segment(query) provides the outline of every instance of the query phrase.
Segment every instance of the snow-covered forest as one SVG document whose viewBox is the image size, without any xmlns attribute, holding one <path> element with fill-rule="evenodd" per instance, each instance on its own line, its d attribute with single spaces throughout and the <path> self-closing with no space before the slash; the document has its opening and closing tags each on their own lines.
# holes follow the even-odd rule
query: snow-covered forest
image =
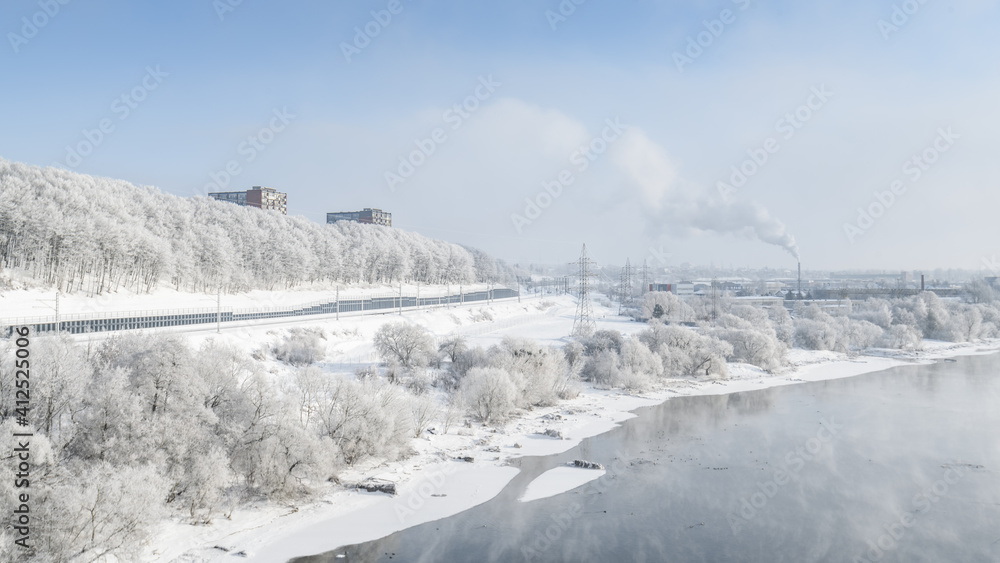
<svg viewBox="0 0 1000 563">
<path fill-rule="evenodd" d="M 25 165 L 0 159 L 0 268 L 15 269 L 40 282 L 67 292 L 97 294 L 122 288 L 145 293 L 163 283 L 181 291 L 215 291 L 221 285 L 226 292 L 288 288 L 308 282 L 369 283 L 418 282 L 432 284 L 511 281 L 510 269 L 481 251 L 391 228 L 346 222 L 329 225 L 217 201 L 205 197 L 183 198 L 123 181 Z"/>
<path fill-rule="evenodd" d="M 836 308 L 822 308 L 816 304 L 796 304 L 791 314 L 783 306 L 764 308 L 743 304 L 737 299 L 721 297 L 715 301 L 707 297 L 696 297 L 685 300 L 671 293 L 653 292 L 646 294 L 635 313 L 638 318 L 661 319 L 670 323 L 696 324 L 701 335 L 722 342 L 727 361 L 748 363 L 769 371 L 779 369 L 785 362 L 785 351 L 790 348 L 856 353 L 872 348 L 918 350 L 924 338 L 957 343 L 1000 337 L 1000 302 L 995 291 L 988 284 L 972 283 L 966 301 L 940 299 L 934 292 L 924 292 L 914 296 L 892 299 L 873 298 L 862 301 L 843 300 Z"/>
<path fill-rule="evenodd" d="M 352 373 L 325 371 L 327 329 L 316 326 L 276 332 L 253 352 L 209 340 L 194 348 L 179 334 L 122 334 L 95 345 L 80 344 L 65 335 L 34 339 L 31 368 L 46 375 L 34 381 L 31 421 L 36 432 L 32 445 L 33 531 L 37 561 L 86 561 L 107 553 L 133 561 L 164 517 L 200 525 L 228 515 L 235 509 L 266 500 L 298 505 L 339 486 L 338 474 L 363 462 L 387 462 L 411 456 L 414 438 L 452 432 L 469 423 L 497 427 L 525 412 L 569 399 L 590 387 L 638 392 L 654 389 L 676 379 L 713 380 L 728 378 L 733 365 L 750 364 L 773 375 L 787 370 L 790 347 L 858 353 L 872 348 L 919 349 L 924 338 L 962 342 L 998 336 L 1000 305 L 991 293 L 977 303 L 943 300 L 928 292 L 910 298 L 849 303 L 828 312 L 812 304 L 789 313 L 784 307 L 762 308 L 727 299 L 681 298 L 669 293 L 647 293 L 637 314 L 649 312 L 649 325 L 631 335 L 608 329 L 554 347 L 513 335 L 490 347 L 473 346 L 460 335 L 436 335 L 405 321 L 386 323 L 372 337 L 380 362 Z M 0 342 L 0 447 L 12 449 L 14 356 L 11 342 Z M 15 493 L 10 480 L 3 480 L 0 490 L 6 506 Z"/>
</svg>

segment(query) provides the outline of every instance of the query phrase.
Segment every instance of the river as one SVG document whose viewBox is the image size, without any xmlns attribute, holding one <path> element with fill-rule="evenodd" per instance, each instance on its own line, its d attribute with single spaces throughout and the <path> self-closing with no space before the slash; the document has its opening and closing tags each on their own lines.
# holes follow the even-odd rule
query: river
<svg viewBox="0 0 1000 563">
<path fill-rule="evenodd" d="M 854 377 L 724 395 L 677 398 L 637 411 L 638 416 L 609 432 L 586 440 L 563 454 L 513 460 L 522 472 L 495 498 L 458 515 L 406 529 L 376 541 L 342 547 L 325 554 L 295 559 L 295 563 L 395 561 L 415 562 L 464 561 L 686 562 L 931 561 L 1000 562 L 1000 354 L 991 354 L 896 368 Z M 601 478 L 562 494 L 529 502 L 518 501 L 528 484 L 541 473 L 580 458 L 601 463 L 607 470 Z"/>
</svg>

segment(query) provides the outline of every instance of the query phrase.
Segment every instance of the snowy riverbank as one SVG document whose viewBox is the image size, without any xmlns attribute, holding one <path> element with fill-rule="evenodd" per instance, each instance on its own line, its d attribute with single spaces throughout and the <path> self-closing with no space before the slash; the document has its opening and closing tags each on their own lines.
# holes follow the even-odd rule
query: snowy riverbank
<svg viewBox="0 0 1000 563">
<path fill-rule="evenodd" d="M 789 367 L 776 376 L 746 364 L 730 364 L 730 378 L 725 380 L 666 379 L 657 391 L 636 395 L 586 386 L 580 396 L 554 406 L 526 411 L 498 430 L 477 425 L 455 428 L 413 440 L 414 455 L 403 461 L 386 464 L 364 464 L 339 473 L 341 481 L 348 484 L 372 477 L 396 483 L 397 496 L 336 487 L 321 498 L 300 507 L 268 503 L 236 509 L 229 520 L 218 516 L 210 526 L 193 526 L 178 520 L 164 523 L 145 557 L 147 561 L 205 562 L 228 561 L 235 555 L 248 555 L 252 561 L 271 562 L 332 550 L 339 546 L 376 539 L 405 528 L 449 516 L 486 501 L 500 492 L 518 472 L 507 462 L 516 457 L 555 454 L 571 449 L 584 439 L 607 431 L 634 415 L 634 409 L 661 403 L 673 397 L 733 393 L 804 382 L 848 377 L 912 363 L 958 355 L 991 352 L 1000 348 L 997 342 L 963 345 L 925 340 L 923 352 L 874 351 L 872 355 L 850 357 L 844 354 L 793 349 L 788 353 Z M 441 336 L 456 331 L 466 334 L 472 345 L 489 345 L 512 333 L 548 344 L 563 344 L 573 322 L 574 302 L 567 297 L 556 297 L 545 303 L 536 299 L 457 309 L 414 312 L 405 317 Z M 371 336 L 388 318 L 341 319 L 329 345 L 328 362 L 323 369 L 349 371 L 339 361 L 371 359 Z M 250 347 L 275 326 L 237 328 L 220 335 L 193 334 L 190 339 L 220 338 Z M 540 498 L 566 490 L 580 474 L 564 472 L 533 484 L 530 498 Z M 609 310 L 598 308 L 599 326 L 634 334 L 646 326 L 613 316 Z M 329 320 L 315 323 L 331 331 Z"/>
</svg>

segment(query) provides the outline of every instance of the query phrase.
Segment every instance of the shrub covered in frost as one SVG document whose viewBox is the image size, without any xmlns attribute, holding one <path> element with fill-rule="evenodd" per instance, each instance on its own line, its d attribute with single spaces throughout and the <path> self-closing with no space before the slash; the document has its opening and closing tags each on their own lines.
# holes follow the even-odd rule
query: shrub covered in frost
<svg viewBox="0 0 1000 563">
<path fill-rule="evenodd" d="M 463 403 L 476 418 L 486 423 L 493 423 L 505 421 L 515 409 L 519 391 L 519 382 L 510 374 L 502 369 L 477 367 L 471 369 L 462 380 L 458 392 Z"/>
<path fill-rule="evenodd" d="M 288 364 L 297 366 L 308 365 L 320 360 L 325 356 L 325 336 L 321 329 L 307 328 L 292 328 L 273 346 L 272 351 L 277 360 Z"/>
<path fill-rule="evenodd" d="M 383 325 L 376 333 L 374 339 L 374 345 L 379 356 L 388 362 L 397 364 L 407 369 L 412 368 L 429 366 L 436 356 L 437 349 L 433 338 L 427 330 L 417 325 L 402 322 Z"/>
</svg>

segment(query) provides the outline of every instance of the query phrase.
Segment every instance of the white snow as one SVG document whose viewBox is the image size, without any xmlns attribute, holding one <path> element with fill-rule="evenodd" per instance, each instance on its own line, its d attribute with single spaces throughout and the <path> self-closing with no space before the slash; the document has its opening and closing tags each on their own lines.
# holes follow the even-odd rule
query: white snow
<svg viewBox="0 0 1000 563">
<path fill-rule="evenodd" d="M 515 468 L 482 464 L 478 466 L 455 461 L 424 467 L 421 478 L 411 480 L 398 490 L 398 496 L 392 497 L 380 493 L 348 492 L 344 499 L 346 506 L 340 503 L 324 506 L 299 516 L 293 532 L 282 535 L 271 534 L 271 530 L 262 530 L 250 541 L 240 546 L 251 555 L 253 561 L 265 563 L 280 563 L 289 560 L 289 546 L 294 546 L 296 556 L 321 553 L 342 545 L 372 540 L 404 528 L 439 519 L 465 510 L 496 496 L 518 472 Z M 468 467 L 454 467 L 460 463 Z"/>
<path fill-rule="evenodd" d="M 525 502 L 546 498 L 569 491 L 599 478 L 605 474 L 605 470 L 586 469 L 573 467 L 557 467 L 542 474 L 532 481 L 526 488 L 523 494 L 518 500 Z"/>
<path fill-rule="evenodd" d="M 164 523 L 143 560 L 181 563 L 231 561 L 234 553 L 245 552 L 252 561 L 284 561 L 292 557 L 332 550 L 340 546 L 380 538 L 407 527 L 453 515 L 492 498 L 506 486 L 518 471 L 507 462 L 521 456 L 548 455 L 568 451 L 586 438 L 606 432 L 634 415 L 634 409 L 660 404 L 672 397 L 731 393 L 802 382 L 847 377 L 936 358 L 995 351 L 998 343 L 966 345 L 925 341 L 924 352 L 879 351 L 881 356 L 848 356 L 840 353 L 791 350 L 788 355 L 790 366 L 778 376 L 744 364 L 731 364 L 728 380 L 665 379 L 657 391 L 636 395 L 586 386 L 580 396 L 554 406 L 523 412 L 499 430 L 476 425 L 413 439 L 415 455 L 395 463 L 372 462 L 343 471 L 339 476 L 345 484 L 371 477 L 395 481 L 399 493 L 396 497 L 333 486 L 323 498 L 296 507 L 268 502 L 236 509 L 228 519 L 218 515 L 210 526 L 193 526 L 179 518 Z M 560 345 L 568 341 L 576 306 L 569 296 L 530 297 L 524 299 L 404 312 L 403 318 L 393 314 L 335 319 L 306 317 L 224 327 L 221 334 L 215 334 L 215 326 L 198 329 L 160 329 L 184 333 L 193 346 L 211 338 L 238 345 L 251 352 L 291 327 L 319 327 L 326 333 L 327 359 L 319 368 L 351 374 L 357 367 L 375 362 L 371 337 L 382 324 L 399 320 L 420 324 L 438 336 L 463 333 L 471 345 L 489 346 L 508 334 L 535 339 L 543 344 Z M 597 470 L 558 468 L 531 482 L 522 499 L 526 501 L 558 494 L 601 476 Z M 595 304 L 598 328 L 634 334 L 647 326 L 614 315 L 610 309 Z M 287 292 L 290 302 L 305 303 L 317 296 Z M 165 292 L 158 297 L 173 306 L 181 305 Z M 548 429 L 560 432 L 562 440 L 542 434 Z M 102 335 L 79 335 L 79 340 L 106 338 Z M 465 455 L 475 459 L 474 463 L 452 461 Z"/>
</svg>

